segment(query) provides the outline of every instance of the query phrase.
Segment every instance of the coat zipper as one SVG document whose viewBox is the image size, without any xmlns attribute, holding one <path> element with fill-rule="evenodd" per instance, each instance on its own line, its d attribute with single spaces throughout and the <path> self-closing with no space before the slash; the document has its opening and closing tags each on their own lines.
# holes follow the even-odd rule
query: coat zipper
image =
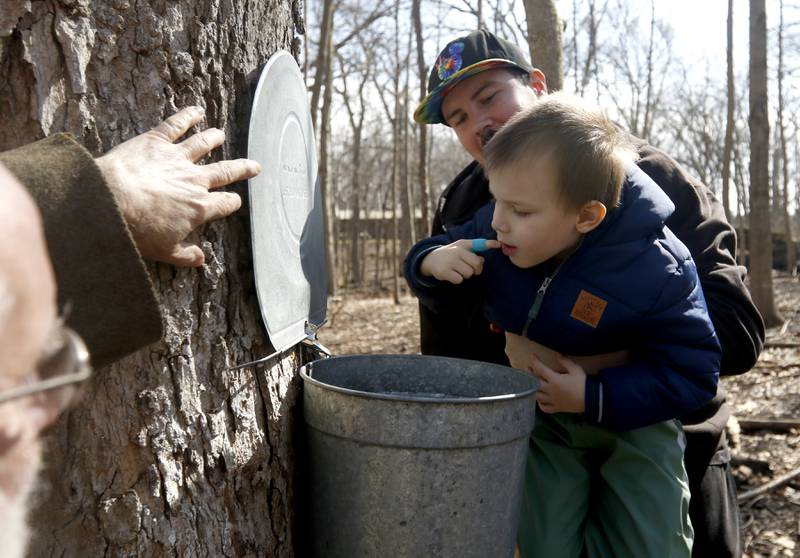
<svg viewBox="0 0 800 558">
<path fill-rule="evenodd" d="M 569 259 L 581 246 L 583 242 L 583 236 L 573 251 L 566 257 L 561 262 L 550 276 L 546 277 L 538 290 L 534 301 L 528 313 L 522 333 L 522 337 L 527 337 L 527 333 L 530 325 L 537 317 L 540 311 L 547 289 L 555 277 Z"/>
<path fill-rule="evenodd" d="M 537 292 L 536 297 L 528 313 L 522 333 L 522 337 L 527 337 L 528 328 L 532 322 L 538 315 L 547 289 L 555 276 L 561 268 L 563 261 L 556 269 L 552 275 L 545 278 Z"/>
</svg>

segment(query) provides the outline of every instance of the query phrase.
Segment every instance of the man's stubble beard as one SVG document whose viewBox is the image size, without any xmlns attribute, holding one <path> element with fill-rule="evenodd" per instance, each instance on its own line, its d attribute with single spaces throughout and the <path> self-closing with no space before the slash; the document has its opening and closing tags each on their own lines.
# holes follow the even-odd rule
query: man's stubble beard
<svg viewBox="0 0 800 558">
<path fill-rule="evenodd" d="M 480 141 L 480 146 L 482 150 L 491 139 L 498 131 L 497 129 L 486 129 L 481 132 Z"/>
</svg>

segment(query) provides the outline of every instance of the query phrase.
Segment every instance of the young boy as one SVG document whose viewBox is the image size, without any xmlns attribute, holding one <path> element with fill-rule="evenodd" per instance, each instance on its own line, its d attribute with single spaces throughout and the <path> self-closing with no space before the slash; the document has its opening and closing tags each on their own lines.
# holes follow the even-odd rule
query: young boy
<svg viewBox="0 0 800 558">
<path fill-rule="evenodd" d="M 522 556 L 690 556 L 692 534 L 688 516 L 689 493 L 682 460 L 684 436 L 676 419 L 710 401 L 716 390 L 720 352 L 690 252 L 663 224 L 675 208 L 663 191 L 634 164 L 635 152 L 623 133 L 600 111 L 566 95 L 554 93 L 512 117 L 485 148 L 486 168 L 494 201 L 476 213 L 472 221 L 414 245 L 405 261 L 405 273 L 412 290 L 431 310 L 448 306 L 448 299 L 464 300 L 464 289 L 481 298 L 486 315 L 496 328 L 528 339 L 535 355 L 531 369 L 543 382 L 537 398 L 540 411 L 531 440 L 519 537 Z M 628 362 L 596 370 L 583 370 L 579 357 L 628 349 Z M 471 249 L 490 248 L 483 257 Z"/>
</svg>

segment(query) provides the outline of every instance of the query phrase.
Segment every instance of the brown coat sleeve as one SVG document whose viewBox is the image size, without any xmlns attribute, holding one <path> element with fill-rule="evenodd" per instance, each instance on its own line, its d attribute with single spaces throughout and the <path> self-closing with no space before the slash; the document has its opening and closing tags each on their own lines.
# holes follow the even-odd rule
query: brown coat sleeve
<svg viewBox="0 0 800 558">
<path fill-rule="evenodd" d="M 35 199 L 43 217 L 46 239 L 58 286 L 59 307 L 71 302 L 72 308 L 67 322 L 86 340 L 95 367 L 103 366 L 162 338 L 162 325 L 160 311 L 147 270 L 135 246 L 114 198 L 91 155 L 68 135 L 58 134 L 37 142 L 0 154 L 0 160 L 23 184 Z"/>
</svg>

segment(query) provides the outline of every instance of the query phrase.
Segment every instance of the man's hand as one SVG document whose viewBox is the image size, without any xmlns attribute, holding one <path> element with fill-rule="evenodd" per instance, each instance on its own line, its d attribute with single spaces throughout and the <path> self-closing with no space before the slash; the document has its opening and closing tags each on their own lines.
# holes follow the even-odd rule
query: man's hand
<svg viewBox="0 0 800 558">
<path fill-rule="evenodd" d="M 433 250 L 425 257 L 420 265 L 420 272 L 425 276 L 431 276 L 441 281 L 447 281 L 454 284 L 460 284 L 466 279 L 481 273 L 483 268 L 484 258 L 472 252 L 473 242 L 469 239 L 462 239 Z M 493 249 L 498 248 L 502 245 L 496 240 L 485 240 L 485 249 Z"/>
<path fill-rule="evenodd" d="M 536 399 L 541 409 L 547 413 L 565 412 L 582 413 L 585 409 L 585 389 L 586 375 L 583 368 L 570 359 L 561 355 L 557 357 L 558 363 L 566 372 L 560 373 L 547 366 L 534 355 L 532 359 L 533 363 L 530 370 L 541 382 L 540 387 L 536 395 Z"/>
<path fill-rule="evenodd" d="M 210 221 L 228 216 L 241 207 L 241 199 L 237 194 L 229 192 L 215 192 L 211 190 L 257 175 L 262 170 L 258 163 L 249 159 L 228 160 L 205 165 L 194 164 L 224 142 L 224 132 L 213 127 L 195 134 L 178 144 L 173 143 L 204 118 L 204 110 L 199 107 L 189 107 L 178 112 L 150 131 L 135 137 L 117 146 L 96 160 L 117 201 L 139 251 L 144 258 L 173 264 L 179 266 L 201 266 L 204 262 L 204 254 L 199 246 L 185 242 L 186 237 L 196 228 Z"/>
<path fill-rule="evenodd" d="M 505 352 L 511 366 L 518 369 L 526 371 L 531 370 L 534 355 L 547 366 L 558 372 L 566 371 L 558 364 L 558 358 L 561 353 L 519 335 L 508 332 L 505 332 L 506 343 Z M 595 375 L 602 369 L 627 364 L 629 360 L 627 350 L 585 356 L 565 355 L 581 367 L 586 374 Z"/>
</svg>

